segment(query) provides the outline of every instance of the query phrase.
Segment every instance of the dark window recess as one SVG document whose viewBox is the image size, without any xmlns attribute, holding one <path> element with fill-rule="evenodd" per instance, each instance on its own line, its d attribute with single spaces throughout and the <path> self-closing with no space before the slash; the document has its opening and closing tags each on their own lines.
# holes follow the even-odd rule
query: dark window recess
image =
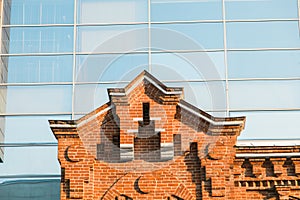
<svg viewBox="0 0 300 200">
<path fill-rule="evenodd" d="M 150 121 L 150 105 L 147 101 L 147 103 L 143 103 L 143 124 L 145 125 L 149 125 Z"/>
</svg>

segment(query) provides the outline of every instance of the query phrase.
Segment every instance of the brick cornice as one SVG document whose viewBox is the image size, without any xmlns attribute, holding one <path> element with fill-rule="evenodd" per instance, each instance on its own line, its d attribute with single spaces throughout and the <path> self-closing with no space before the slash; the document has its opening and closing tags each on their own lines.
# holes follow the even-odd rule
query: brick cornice
<svg viewBox="0 0 300 200">
<path fill-rule="evenodd" d="M 66 137 L 79 138 L 77 131 L 77 126 L 75 121 L 73 120 L 49 120 L 50 127 L 53 133 L 57 139 L 62 137 Z"/>
</svg>

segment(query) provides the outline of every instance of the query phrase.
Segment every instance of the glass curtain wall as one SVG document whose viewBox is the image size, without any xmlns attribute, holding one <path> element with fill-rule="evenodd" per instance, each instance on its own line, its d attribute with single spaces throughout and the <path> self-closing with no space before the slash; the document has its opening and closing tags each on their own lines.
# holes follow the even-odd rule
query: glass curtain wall
<svg viewBox="0 0 300 200">
<path fill-rule="evenodd" d="M 5 110 L 1 110 L 1 117 L 5 119 L 5 144 L 1 143 L 4 148 L 4 161 L 0 166 L 0 182 L 3 180 L 10 180 L 22 178 L 28 179 L 33 178 L 45 178 L 44 175 L 52 174 L 54 177 L 59 178 L 60 169 L 57 160 L 57 146 L 48 124 L 48 119 L 72 119 L 73 63 L 74 21 L 74 0 L 5 0 L 3 4 L 2 27 L 2 44 L 1 59 L 6 62 L 8 73 L 5 81 L 1 82 L 0 91 L 6 94 L 5 100 L 6 102 Z"/>
<path fill-rule="evenodd" d="M 76 119 L 108 101 L 106 90 L 109 87 L 122 87 L 143 70 L 147 70 L 169 86 L 185 86 L 185 100 L 216 116 L 236 116 L 245 115 L 247 119 L 246 128 L 240 138 L 295 138 L 297 131 L 296 125 L 300 117 L 300 72 L 299 5 L 297 0 L 261 0 L 257 1 L 219 0 L 76 0 L 9 0 L 4 8 L 2 31 L 2 36 L 7 52 L 2 51 L 1 60 L 7 61 L 8 79 L 1 84 L 1 91 L 6 93 L 6 109 L 1 110 L 1 117 L 5 117 L 5 143 L 43 143 L 52 144 L 56 142 L 49 128 L 47 119 Z M 25 173 L 46 173 L 59 174 L 59 166 L 56 160 L 56 145 L 52 146 L 17 148 L 9 147 L 5 149 L 5 163 L 0 166 L 0 172 L 6 174 Z M 40 151 L 32 154 L 32 163 L 20 158 L 27 152 L 32 152 L 35 147 Z M 48 162 L 41 163 L 45 148 L 49 154 Z M 22 162 L 26 167 L 19 169 L 15 163 Z"/>
<path fill-rule="evenodd" d="M 227 57 L 229 90 L 229 110 L 231 116 L 242 115 L 247 115 L 247 123 L 246 128 L 241 138 L 298 138 L 297 129 L 295 125 L 298 123 L 300 115 L 300 61 L 300 45 L 299 10 L 300 2 L 296 0 L 262 0 L 260 1 L 225 1 L 227 40 L 228 55 Z"/>
</svg>

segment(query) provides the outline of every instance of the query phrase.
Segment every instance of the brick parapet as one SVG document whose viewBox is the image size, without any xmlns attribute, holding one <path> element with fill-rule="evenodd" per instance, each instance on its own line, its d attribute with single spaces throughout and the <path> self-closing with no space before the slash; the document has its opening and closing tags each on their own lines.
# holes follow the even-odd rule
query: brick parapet
<svg viewBox="0 0 300 200">
<path fill-rule="evenodd" d="M 299 197 L 300 189 L 300 178 L 296 171 L 298 164 L 296 160 L 300 160 L 300 156 L 298 153 L 300 149 L 299 146 L 275 146 L 236 146 L 236 153 L 234 173 L 236 191 L 243 188 L 243 196 L 250 193 L 254 196 L 247 199 L 262 199 L 268 196 L 277 199 L 296 199 Z M 241 197 L 236 199 L 242 199 Z"/>
</svg>

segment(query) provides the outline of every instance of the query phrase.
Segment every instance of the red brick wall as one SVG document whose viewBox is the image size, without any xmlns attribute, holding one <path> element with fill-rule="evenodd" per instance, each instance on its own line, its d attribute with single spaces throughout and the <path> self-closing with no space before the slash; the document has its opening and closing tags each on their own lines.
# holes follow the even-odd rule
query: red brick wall
<svg viewBox="0 0 300 200">
<path fill-rule="evenodd" d="M 76 121 L 50 121 L 51 127 L 58 141 L 58 158 L 62 168 L 61 199 L 204 199 L 287 199 L 291 196 L 299 197 L 299 190 L 300 182 L 297 178 L 300 169 L 298 166 L 299 160 L 282 158 L 262 159 L 236 158 L 236 152 L 252 152 L 252 148 L 247 150 L 235 147 L 237 138 L 244 126 L 245 118 L 215 118 L 183 101 L 180 88 L 168 88 L 144 71 L 124 89 L 109 89 L 110 102 L 97 109 L 84 117 Z M 143 103 L 150 103 L 150 119 L 149 124 L 143 121 Z M 269 151 L 278 151 L 278 149 L 271 149 Z"/>
<path fill-rule="evenodd" d="M 299 177 L 300 171 L 297 169 L 299 165 L 299 157 L 275 156 L 271 157 L 244 157 L 236 158 L 234 162 L 234 175 L 236 199 L 299 199 L 300 195 L 300 181 Z M 237 154 L 258 153 L 263 153 L 267 155 L 271 153 L 283 154 L 299 152 L 300 148 L 299 146 L 289 146 L 257 147 L 237 147 Z"/>
</svg>

